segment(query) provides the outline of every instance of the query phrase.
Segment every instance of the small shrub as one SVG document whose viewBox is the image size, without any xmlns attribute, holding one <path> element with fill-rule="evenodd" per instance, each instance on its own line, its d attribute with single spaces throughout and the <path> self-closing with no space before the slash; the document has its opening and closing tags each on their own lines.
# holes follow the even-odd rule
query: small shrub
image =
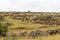
<svg viewBox="0 0 60 40">
<path fill-rule="evenodd" d="M 5 33 L 9 30 L 8 29 L 7 25 L 6 25 L 2 23 L 0 23 L 0 35 L 2 35 L 7 34 Z"/>
<path fill-rule="evenodd" d="M 4 18 L 5 17 L 0 15 L 0 21 L 4 19 Z"/>
</svg>

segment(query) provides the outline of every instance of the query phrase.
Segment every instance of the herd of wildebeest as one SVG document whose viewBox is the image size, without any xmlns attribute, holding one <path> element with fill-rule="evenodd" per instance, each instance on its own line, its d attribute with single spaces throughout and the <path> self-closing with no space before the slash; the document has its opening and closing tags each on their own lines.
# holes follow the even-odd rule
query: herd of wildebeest
<svg viewBox="0 0 60 40">
<path fill-rule="evenodd" d="M 52 12 L 53 13 L 45 12 L 47 13 L 41 12 L 28 12 L 30 13 L 26 12 L 25 13 L 23 12 L 14 12 L 16 13 L 12 12 L 10 13 L 8 12 L 4 14 L 4 16 L 8 16 L 13 19 L 20 20 L 22 21 L 20 22 L 28 22 L 29 23 L 30 22 L 36 24 L 34 23 L 39 24 L 45 24 L 50 25 L 55 24 L 56 25 L 60 25 L 60 13 L 56 13 Z"/>
<path fill-rule="evenodd" d="M 18 34 L 10 33 L 12 34 L 6 34 L 2 36 L 5 37 L 25 37 L 32 38 L 45 37 L 52 36 L 58 34 L 60 34 L 60 29 L 55 29 L 57 30 L 49 30 L 43 31 L 39 30 L 31 31 L 29 34 L 27 31 L 21 32 Z"/>
<path fill-rule="evenodd" d="M 18 14 L 11 16 L 11 18 L 19 20 L 21 20 L 21 22 L 28 22 L 29 23 L 30 22 L 36 24 L 43 24 L 50 25 L 55 24 L 56 25 L 60 25 L 60 14 L 53 14 L 55 15 L 51 14 L 53 15 L 49 14 L 44 14 L 40 13 L 42 14 L 35 14 L 37 15 L 31 14 Z"/>
<path fill-rule="evenodd" d="M 40 13 L 36 14 L 36 15 L 33 13 L 30 14 L 30 11 L 29 14 L 27 14 L 25 13 L 24 15 L 23 11 L 20 15 L 20 13 L 15 13 L 17 12 L 9 14 L 7 13 L 8 14 L 3 16 L 11 16 L 9 17 L 17 20 L 21 20 L 21 22 L 28 22 L 29 23 L 30 22 L 36 24 L 41 24 L 52 25 L 56 24 L 54 25 L 60 25 L 60 14 L 58 13 L 57 13 L 53 15 L 52 13 L 50 14 L 51 13 L 46 14 Z M 26 37 L 31 38 L 29 37 L 35 38 L 42 37 L 46 37 L 50 35 L 52 36 L 58 34 L 60 34 L 60 29 L 55 29 L 57 30 L 48 30 L 44 31 L 40 30 L 31 31 L 29 34 L 27 31 L 23 32 L 21 32 L 18 34 L 13 34 L 15 33 L 9 34 L 5 34 L 1 36 L 5 37 Z"/>
</svg>

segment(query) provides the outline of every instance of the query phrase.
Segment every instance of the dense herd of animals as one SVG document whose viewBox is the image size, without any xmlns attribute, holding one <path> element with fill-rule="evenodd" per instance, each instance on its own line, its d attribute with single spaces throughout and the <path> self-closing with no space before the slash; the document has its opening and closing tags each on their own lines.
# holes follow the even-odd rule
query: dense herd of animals
<svg viewBox="0 0 60 40">
<path fill-rule="evenodd" d="M 58 34 L 60 34 L 60 29 L 55 29 L 57 30 L 52 30 L 40 31 L 42 30 L 31 31 L 29 34 L 27 31 L 23 32 L 21 32 L 18 34 L 14 34 L 14 33 L 2 35 L 4 37 L 26 37 L 30 38 L 30 37 L 34 38 L 43 37 L 45 36 L 46 37 L 50 35 L 51 36 Z"/>
<path fill-rule="evenodd" d="M 30 13 L 32 14 L 28 14 L 24 13 L 26 14 L 23 13 L 22 14 L 18 14 L 10 15 L 10 17 L 14 19 L 21 20 L 21 22 L 28 22 L 29 23 L 30 22 L 38 24 L 49 24 L 50 25 L 55 24 L 56 25 L 60 25 L 60 14 L 58 13 L 54 14 L 54 15 L 49 13 L 47 14 L 42 13 L 38 14 L 39 13 L 35 14 Z"/>
<path fill-rule="evenodd" d="M 33 13 L 29 14 L 21 14 L 14 12 L 16 13 L 11 13 L 11 15 L 7 13 L 8 14 L 5 14 L 3 15 L 7 17 L 8 15 L 9 17 L 17 20 L 21 20 L 21 22 L 29 22 L 27 23 L 31 22 L 35 24 L 41 24 L 52 25 L 56 24 L 54 25 L 60 25 L 60 14 L 56 14 L 54 15 L 49 13 L 47 14 L 40 13 L 42 14 L 38 13 L 40 14 L 31 14 Z M 46 37 L 50 35 L 51 36 L 58 34 L 60 34 L 60 29 L 55 29 L 57 30 L 48 30 L 44 31 L 40 30 L 31 31 L 29 34 L 27 31 L 23 32 L 21 32 L 18 34 L 13 33 L 9 34 L 2 34 L 3 37 L 25 37 L 32 38 L 30 37 L 35 38 L 42 37 Z M 9 23 L 7 23 L 7 25 L 12 25 Z M 22 13 L 23 13 L 23 12 L 22 11 Z"/>
<path fill-rule="evenodd" d="M 60 25 L 60 13 L 50 12 L 52 13 L 48 12 L 44 13 L 45 12 L 4 12 L 4 14 L 2 11 L 1 15 L 3 13 L 5 17 L 6 16 L 10 16 L 10 18 L 11 18 L 23 21 L 23 22 L 27 21 L 25 22 L 30 22 L 38 24 L 51 24 L 49 25 L 54 24 Z"/>
</svg>

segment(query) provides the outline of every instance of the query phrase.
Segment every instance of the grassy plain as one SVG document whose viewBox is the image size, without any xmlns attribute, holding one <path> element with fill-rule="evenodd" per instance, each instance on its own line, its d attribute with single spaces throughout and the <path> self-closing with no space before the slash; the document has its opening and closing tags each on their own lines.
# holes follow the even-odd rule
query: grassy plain
<svg viewBox="0 0 60 40">
<path fill-rule="evenodd" d="M 20 20 L 11 19 L 9 16 L 4 18 L 6 20 L 2 21 L 5 23 L 10 22 L 8 23 L 12 23 L 14 24 L 8 27 L 8 32 L 6 33 L 16 33 L 17 34 L 23 31 L 27 31 L 28 33 L 35 30 L 44 30 L 42 31 L 46 30 L 50 30 L 59 29 L 60 27 L 60 25 L 56 26 L 58 25 L 51 25 L 39 24 L 34 24 L 30 22 L 29 23 L 25 22 L 21 22 Z M 44 37 L 40 38 L 42 37 L 37 38 L 33 39 L 35 38 L 29 38 L 25 37 L 21 38 L 16 38 L 16 40 L 60 40 L 60 35 L 58 34 L 56 34 L 56 35 Z M 26 29 L 16 29 L 18 28 L 22 28 L 22 27 Z M 0 40 L 3 40 L 3 37 L 1 37 Z M 12 38 L 8 39 L 8 40 L 12 40 L 10 39 Z M 46 26 L 46 27 L 45 28 L 45 26 Z"/>
</svg>

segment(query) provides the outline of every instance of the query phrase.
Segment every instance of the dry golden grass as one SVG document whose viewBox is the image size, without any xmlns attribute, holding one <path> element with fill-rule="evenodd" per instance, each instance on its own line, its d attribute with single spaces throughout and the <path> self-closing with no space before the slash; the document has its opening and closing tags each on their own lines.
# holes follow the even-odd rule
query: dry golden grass
<svg viewBox="0 0 60 40">
<path fill-rule="evenodd" d="M 9 33 L 14 33 L 18 34 L 19 32 L 24 31 L 30 32 L 34 30 L 48 30 L 59 29 L 60 28 L 60 24 L 59 26 L 53 25 L 47 25 L 39 24 L 35 24 L 28 22 L 30 23 L 24 22 L 19 21 L 21 20 L 15 20 L 8 17 L 5 17 L 5 19 L 4 24 L 6 22 L 10 22 L 14 24 L 10 26 L 9 25 L 8 32 Z M 26 37 L 24 38 L 19 39 L 21 38 L 17 38 L 17 40 L 60 40 L 60 35 L 53 35 L 55 36 L 51 36 L 40 38 L 35 38 L 37 39 L 30 38 L 30 39 Z M 22 29 L 24 30 L 20 29 L 22 30 L 18 29 L 14 29 L 17 28 L 21 28 L 19 27 L 24 27 L 28 29 Z M 45 27 L 43 26 L 48 26 L 45 28 L 39 28 L 41 27 Z M 2 36 L 0 39 L 1 40 L 3 40 Z M 9 28 L 14 28 L 12 29 Z"/>
<path fill-rule="evenodd" d="M 7 22 L 12 23 L 14 24 L 10 26 L 9 25 L 9 30 L 8 32 L 12 32 L 15 33 L 13 32 L 17 33 L 21 31 L 21 30 L 18 29 L 14 29 L 17 28 L 23 27 L 28 29 L 23 29 L 22 31 L 28 31 L 29 32 L 35 30 L 50 30 L 59 29 L 60 27 L 60 25 L 56 26 L 57 25 L 49 25 L 39 24 L 35 24 L 28 22 L 30 23 L 24 22 L 22 22 L 19 20 L 12 19 L 8 17 L 5 17 L 5 21 L 3 22 Z M 46 28 L 42 28 L 45 26 L 48 26 Z M 10 29 L 10 28 L 14 28 L 13 29 Z"/>
<path fill-rule="evenodd" d="M 44 37 L 33 38 L 29 38 L 25 37 L 20 38 L 18 37 L 14 39 L 16 40 L 60 40 L 60 35 L 56 34 L 56 35 Z M 8 38 L 6 39 L 8 40 L 12 40 L 12 37 Z M 0 40 L 4 40 L 3 36 L 2 38 L 1 36 Z"/>
</svg>

